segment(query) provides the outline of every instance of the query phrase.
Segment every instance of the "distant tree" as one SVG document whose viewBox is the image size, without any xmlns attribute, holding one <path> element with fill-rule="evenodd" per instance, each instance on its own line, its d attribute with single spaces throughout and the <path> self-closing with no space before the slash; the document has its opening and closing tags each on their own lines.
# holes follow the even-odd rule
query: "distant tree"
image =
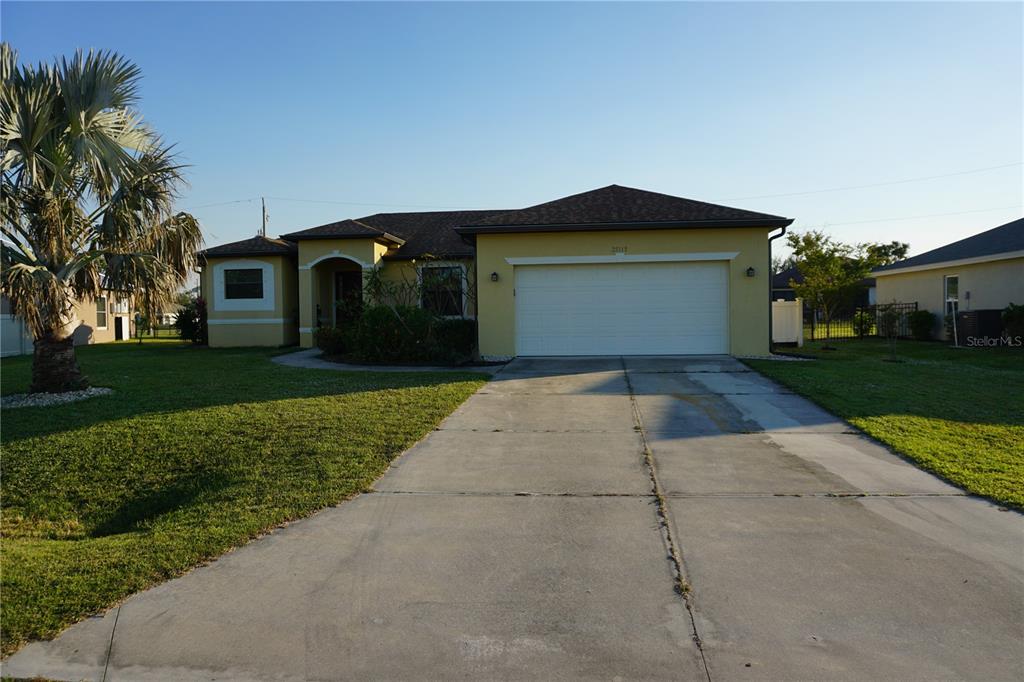
<svg viewBox="0 0 1024 682">
<path fill-rule="evenodd" d="M 778 274 L 794 266 L 795 264 L 794 258 L 792 255 L 785 257 L 774 255 L 771 262 L 772 274 Z"/>
<path fill-rule="evenodd" d="M 872 268 L 888 265 L 899 261 L 905 259 L 909 250 L 909 244 L 903 242 L 893 241 L 885 244 L 879 243 L 867 244 L 863 245 L 864 253 Z"/>
<path fill-rule="evenodd" d="M 0 44 L 0 174 L 3 178 L 0 205 L 0 292 L 10 299 L 14 313 L 24 320 L 34 339 L 31 392 L 58 392 L 87 386 L 77 362 L 71 336 L 75 300 L 94 300 L 105 288 L 133 301 L 135 309 L 152 320 L 194 269 L 195 253 L 203 241 L 197 220 L 185 213 L 174 213 L 173 205 L 182 182 L 181 169 L 170 149 L 141 119 L 134 107 L 138 99 L 139 69 L 126 59 L 110 52 L 80 52 L 55 64 L 19 65 L 16 53 L 6 43 Z"/>
</svg>

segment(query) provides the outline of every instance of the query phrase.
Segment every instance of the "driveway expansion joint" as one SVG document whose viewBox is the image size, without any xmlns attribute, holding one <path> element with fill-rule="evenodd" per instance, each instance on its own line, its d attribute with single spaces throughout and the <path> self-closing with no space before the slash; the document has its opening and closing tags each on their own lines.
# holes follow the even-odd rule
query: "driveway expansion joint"
<svg viewBox="0 0 1024 682">
<path fill-rule="evenodd" d="M 365 494 L 386 495 L 439 496 L 490 497 L 534 497 L 589 498 L 625 498 L 648 499 L 655 498 L 652 493 L 586 492 L 505 491 L 426 491 L 404 490 L 389 490 L 369 489 Z"/>
<path fill-rule="evenodd" d="M 691 637 L 700 656 L 706 679 L 711 682 L 710 670 L 701 637 L 697 627 L 693 606 L 690 596 L 691 586 L 687 579 L 681 552 L 674 538 L 670 521 L 668 505 L 657 475 L 653 454 L 648 442 L 639 406 L 637 402 L 627 366 L 624 358 L 620 357 L 627 387 L 636 431 L 640 436 L 643 448 L 644 462 L 648 472 L 652 488 L 651 492 L 656 502 L 656 509 L 663 541 L 667 550 L 667 557 L 676 579 L 676 590 L 682 599 L 690 619 Z"/>
</svg>

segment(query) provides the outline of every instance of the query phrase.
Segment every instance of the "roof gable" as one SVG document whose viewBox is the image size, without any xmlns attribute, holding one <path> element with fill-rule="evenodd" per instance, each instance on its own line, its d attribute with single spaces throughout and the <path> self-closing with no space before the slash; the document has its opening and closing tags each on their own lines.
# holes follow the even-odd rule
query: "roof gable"
<svg viewBox="0 0 1024 682">
<path fill-rule="evenodd" d="M 504 228 L 571 227 L 591 227 L 604 225 L 631 226 L 639 227 L 643 224 L 661 224 L 665 226 L 724 227 L 753 226 L 778 227 L 790 224 L 792 220 L 778 216 L 745 210 L 617 185 L 610 186 L 565 197 L 523 209 L 508 212 L 465 225 L 460 231 L 466 233 L 500 231 Z"/>
<path fill-rule="evenodd" d="M 907 268 L 937 265 L 946 262 L 977 258 L 1015 252 L 1024 250 L 1024 217 L 997 227 L 907 259 L 874 269 L 875 274 Z"/>
<path fill-rule="evenodd" d="M 281 239 L 273 239 L 258 235 L 248 239 L 217 246 L 201 251 L 196 255 L 201 258 L 244 256 L 270 256 L 279 255 L 288 256 L 297 254 L 297 244 Z"/>
</svg>

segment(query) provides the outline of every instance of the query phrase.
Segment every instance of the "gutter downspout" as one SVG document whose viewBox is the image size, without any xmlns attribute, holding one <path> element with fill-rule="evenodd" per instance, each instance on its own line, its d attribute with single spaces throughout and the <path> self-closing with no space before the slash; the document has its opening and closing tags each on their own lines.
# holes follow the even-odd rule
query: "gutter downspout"
<svg viewBox="0 0 1024 682">
<path fill-rule="evenodd" d="M 768 273 L 769 307 L 768 326 L 769 356 L 772 352 L 773 334 L 773 323 L 772 304 L 773 300 L 772 287 L 772 279 L 774 274 L 772 271 L 772 242 L 777 239 L 784 236 L 787 231 L 787 226 L 783 226 L 778 234 L 770 236 L 768 242 Z"/>
</svg>

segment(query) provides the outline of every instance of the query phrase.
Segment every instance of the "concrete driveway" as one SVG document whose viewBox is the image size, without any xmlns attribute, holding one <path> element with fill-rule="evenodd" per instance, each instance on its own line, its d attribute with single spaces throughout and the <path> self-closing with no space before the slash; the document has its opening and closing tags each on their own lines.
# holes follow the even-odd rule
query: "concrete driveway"
<svg viewBox="0 0 1024 682">
<path fill-rule="evenodd" d="M 398 461 L 370 493 L 282 529 L 207 566 L 131 598 L 119 608 L 74 626 L 53 642 L 31 644 L 5 663 L 4 674 L 72 679 L 142 680 L 543 679 L 790 680 L 794 679 L 1017 680 L 1024 677 L 1024 528 L 1020 515 L 972 498 L 905 463 L 823 411 L 727 358 L 517 359 Z M 685 600 L 676 589 L 681 582 L 692 588 Z"/>
</svg>

